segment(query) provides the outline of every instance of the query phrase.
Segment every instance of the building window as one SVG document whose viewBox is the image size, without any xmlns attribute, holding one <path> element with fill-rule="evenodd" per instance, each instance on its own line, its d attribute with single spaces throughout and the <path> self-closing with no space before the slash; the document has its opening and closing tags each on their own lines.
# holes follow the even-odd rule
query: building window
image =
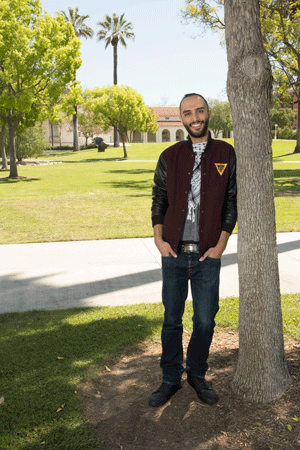
<svg viewBox="0 0 300 450">
<path fill-rule="evenodd" d="M 59 135 L 58 124 L 54 123 L 51 124 L 52 128 L 52 136 L 55 137 L 59 137 Z"/>
</svg>

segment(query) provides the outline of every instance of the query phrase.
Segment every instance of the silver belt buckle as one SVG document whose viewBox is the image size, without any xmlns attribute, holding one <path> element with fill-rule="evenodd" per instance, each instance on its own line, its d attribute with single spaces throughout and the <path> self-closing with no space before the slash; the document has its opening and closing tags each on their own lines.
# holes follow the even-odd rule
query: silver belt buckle
<svg viewBox="0 0 300 450">
<path fill-rule="evenodd" d="M 188 253 L 197 253 L 199 249 L 198 244 L 192 243 L 188 243 L 186 244 L 182 244 L 182 248 L 183 252 Z"/>
</svg>

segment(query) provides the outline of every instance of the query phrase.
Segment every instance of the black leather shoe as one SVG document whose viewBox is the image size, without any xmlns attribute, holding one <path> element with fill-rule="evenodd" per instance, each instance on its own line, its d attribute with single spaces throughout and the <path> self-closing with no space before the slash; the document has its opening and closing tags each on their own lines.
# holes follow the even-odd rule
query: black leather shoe
<svg viewBox="0 0 300 450">
<path fill-rule="evenodd" d="M 187 373 L 187 380 L 190 385 L 194 388 L 197 394 L 199 399 L 203 402 L 210 405 L 218 402 L 218 397 L 217 395 L 213 389 L 207 382 L 204 378 L 200 378 L 193 375 L 188 372 Z"/>
<path fill-rule="evenodd" d="M 154 392 L 152 394 L 149 400 L 149 405 L 154 407 L 158 407 L 164 405 L 181 387 L 181 383 L 174 385 L 168 384 L 163 382 L 159 388 Z"/>
</svg>

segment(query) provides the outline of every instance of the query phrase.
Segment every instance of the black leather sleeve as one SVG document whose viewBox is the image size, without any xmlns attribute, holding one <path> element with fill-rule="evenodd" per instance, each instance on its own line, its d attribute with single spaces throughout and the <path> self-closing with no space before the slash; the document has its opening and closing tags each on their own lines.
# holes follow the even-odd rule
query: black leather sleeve
<svg viewBox="0 0 300 450">
<path fill-rule="evenodd" d="M 229 172 L 229 177 L 227 190 L 223 208 L 222 221 L 222 231 L 226 231 L 231 234 L 235 226 L 237 219 L 237 195 L 236 172 L 236 159 L 235 155 L 230 159 Z"/>
<path fill-rule="evenodd" d="M 156 168 L 154 176 L 154 185 L 152 191 L 152 206 L 151 210 L 152 226 L 159 224 L 163 224 L 164 219 L 168 206 L 167 187 L 166 183 L 167 173 L 167 166 L 163 157 L 163 152 L 159 158 Z"/>
</svg>

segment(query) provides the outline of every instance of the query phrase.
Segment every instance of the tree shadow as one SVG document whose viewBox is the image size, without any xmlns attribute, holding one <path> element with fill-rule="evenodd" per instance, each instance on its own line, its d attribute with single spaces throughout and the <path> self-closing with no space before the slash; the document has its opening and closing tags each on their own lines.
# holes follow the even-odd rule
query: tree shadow
<svg viewBox="0 0 300 450">
<path fill-rule="evenodd" d="M 152 181 L 150 180 L 128 180 L 126 177 L 126 180 L 122 181 L 118 181 L 100 182 L 99 184 L 105 185 L 117 190 L 118 189 L 126 189 L 138 191 L 148 191 L 148 193 L 141 194 L 137 194 L 133 193 L 129 196 L 133 197 L 142 196 L 147 197 L 151 197 L 152 195 Z"/>
<path fill-rule="evenodd" d="M 78 160 L 74 161 L 70 160 L 61 161 L 61 162 L 69 164 L 83 163 L 98 162 L 109 162 L 124 161 L 124 158 L 116 157 L 114 158 L 104 158 L 86 159 Z"/>
<path fill-rule="evenodd" d="M 6 183 L 10 184 L 15 183 L 25 182 L 40 181 L 40 178 L 32 178 L 24 177 L 12 178 L 7 177 L 3 178 L 0 178 L 0 183 Z"/>
<path fill-rule="evenodd" d="M 25 278 L 18 278 L 18 273 L 12 273 L 8 275 L 4 275 L 0 277 L 1 290 L 0 297 L 0 313 L 6 313 L 7 311 L 46 310 L 89 306 L 89 299 L 102 296 L 106 294 L 150 284 L 161 280 L 161 268 L 136 273 L 117 276 L 110 278 L 68 285 L 64 286 L 54 285 L 43 283 L 43 278 L 47 279 L 59 273 L 49 273 L 42 276 L 29 277 Z"/>
<path fill-rule="evenodd" d="M 282 158 L 286 156 L 290 156 L 294 153 L 292 151 L 291 153 L 287 153 L 279 156 L 275 156 L 274 155 L 273 160 L 276 160 L 276 158 Z M 281 162 L 282 162 L 284 161 L 278 160 L 276 161 Z"/>
<path fill-rule="evenodd" d="M 124 311 L 122 315 L 106 313 L 107 309 L 99 308 L 95 309 L 78 309 L 59 311 L 53 316 L 51 312 L 38 312 L 5 314 L 0 316 L 2 332 L 2 343 L 0 351 L 1 366 L 0 371 L 0 395 L 6 399 L 1 406 L 0 424 L 1 428 L 0 448 L 49 449 L 73 449 L 96 448 L 85 444 L 85 439 L 91 440 L 91 434 L 82 415 L 79 396 L 76 392 L 80 383 L 97 373 L 107 362 L 109 356 L 118 354 L 128 345 L 138 345 L 150 336 L 161 321 L 156 318 L 150 318 L 146 315 L 133 315 Z M 10 446 L 1 447 L 1 442 L 14 442 L 16 436 L 19 447 Z"/>
<path fill-rule="evenodd" d="M 120 174 L 122 173 L 127 174 L 131 174 L 136 175 L 143 174 L 147 173 L 155 175 L 154 174 L 154 170 L 152 169 L 134 169 L 126 170 L 118 169 L 116 170 L 110 170 L 106 173 L 111 173 Z"/>
</svg>

